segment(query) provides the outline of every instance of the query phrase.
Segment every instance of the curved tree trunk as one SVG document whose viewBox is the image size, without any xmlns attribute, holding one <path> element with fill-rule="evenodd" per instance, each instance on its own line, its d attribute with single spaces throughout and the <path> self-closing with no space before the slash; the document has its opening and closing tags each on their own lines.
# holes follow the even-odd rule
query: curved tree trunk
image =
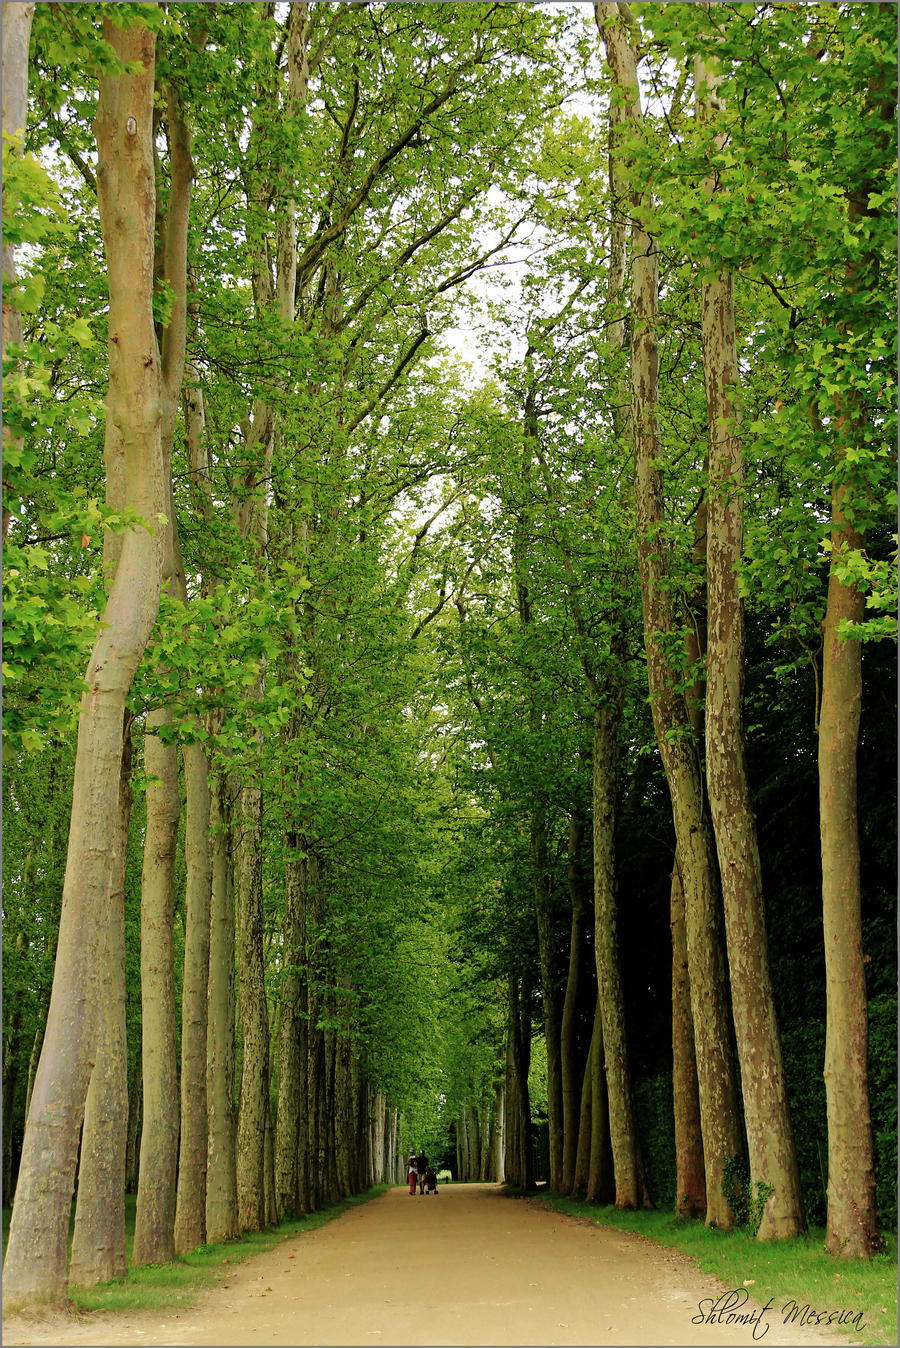
<svg viewBox="0 0 900 1348">
<path fill-rule="evenodd" d="M 125 703 L 136 668 L 154 626 L 159 605 L 161 558 L 157 540 L 139 525 L 125 532 L 102 624 L 87 667 L 79 721 L 68 853 L 54 980 L 46 1031 L 26 1129 L 5 1265 L 4 1292 L 7 1307 L 38 1297 L 61 1299 L 65 1296 L 67 1237 L 79 1134 L 95 1054 L 112 857 L 118 812 Z M 153 253 L 155 209 L 152 112 L 156 35 L 139 25 L 123 31 L 106 19 L 103 33 L 119 58 L 136 71 L 102 78 L 95 126 L 99 153 L 98 197 L 109 275 L 110 380 L 107 401 L 108 472 L 123 481 L 122 499 L 143 519 L 154 519 L 163 507 L 159 360 L 152 311 Z"/>
</svg>

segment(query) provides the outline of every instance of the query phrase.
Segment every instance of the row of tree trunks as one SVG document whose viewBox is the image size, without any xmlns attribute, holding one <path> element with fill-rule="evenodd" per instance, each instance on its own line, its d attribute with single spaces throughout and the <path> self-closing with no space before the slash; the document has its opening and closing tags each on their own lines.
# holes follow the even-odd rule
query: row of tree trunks
<svg viewBox="0 0 900 1348">
<path fill-rule="evenodd" d="M 88 664 L 79 723 L 68 852 L 55 973 L 46 1033 L 26 1127 L 4 1274 L 6 1307 L 36 1296 L 63 1301 L 67 1284 L 67 1236 L 80 1130 L 97 1051 L 102 988 L 107 986 L 112 873 L 118 829 L 125 702 L 136 670 L 155 623 L 159 603 L 162 561 L 158 536 L 138 526 L 126 531 L 119 548 L 103 621 Z M 153 115 L 156 36 L 140 24 L 126 30 L 105 19 L 104 37 L 116 55 L 119 73 L 102 75 L 96 123 L 98 200 L 109 274 L 109 376 L 105 447 L 108 493 L 118 509 L 123 503 L 143 519 L 156 519 L 165 510 L 161 436 L 161 370 L 152 308 L 155 206 Z M 50 1153 L 57 1163 L 48 1175 L 43 1160 Z"/>
</svg>

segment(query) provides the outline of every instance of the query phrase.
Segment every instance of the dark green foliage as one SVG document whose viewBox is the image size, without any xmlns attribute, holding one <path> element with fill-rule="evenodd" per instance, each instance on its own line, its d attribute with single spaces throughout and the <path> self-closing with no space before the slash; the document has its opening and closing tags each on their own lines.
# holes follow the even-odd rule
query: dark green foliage
<svg viewBox="0 0 900 1348">
<path fill-rule="evenodd" d="M 824 1020 L 811 1018 L 787 1022 L 782 1028 L 782 1049 L 795 1144 L 805 1208 L 810 1224 L 824 1225 L 826 1215 L 827 1137 L 825 1093 L 823 1074 L 825 1034 Z"/>
<path fill-rule="evenodd" d="M 771 1186 L 761 1182 L 757 1182 L 754 1189 L 746 1157 L 739 1155 L 728 1158 L 724 1167 L 723 1188 L 726 1197 L 735 1215 L 736 1223 L 739 1227 L 746 1227 L 754 1236 L 758 1229 L 766 1202 L 773 1191 Z"/>
<path fill-rule="evenodd" d="M 669 1072 L 637 1081 L 634 1089 L 638 1129 L 647 1181 L 653 1203 L 660 1208 L 674 1207 L 676 1183 L 676 1165 L 674 1119 L 672 1105 L 672 1076 Z"/>
<path fill-rule="evenodd" d="M 896 993 L 885 993 L 869 1000 L 869 1084 L 875 1158 L 877 1203 L 879 1216 L 884 1228 L 897 1229 L 897 1023 L 898 1011 Z"/>
</svg>

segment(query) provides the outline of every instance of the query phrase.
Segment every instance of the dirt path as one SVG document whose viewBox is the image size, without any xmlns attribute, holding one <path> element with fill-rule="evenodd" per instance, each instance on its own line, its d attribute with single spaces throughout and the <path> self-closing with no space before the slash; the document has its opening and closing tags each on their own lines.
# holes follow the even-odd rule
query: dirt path
<svg viewBox="0 0 900 1348">
<path fill-rule="evenodd" d="M 442 1186 L 438 1196 L 414 1197 L 398 1187 L 239 1266 L 225 1285 L 202 1293 L 193 1310 L 159 1315 L 96 1315 L 83 1319 L 8 1320 L 4 1326 L 4 1344 L 147 1345 L 619 1345 L 767 1344 L 776 1345 L 848 1343 L 821 1332 L 785 1325 L 778 1306 L 753 1324 L 693 1324 L 701 1309 L 707 1314 L 726 1289 L 682 1256 L 633 1235 L 565 1217 L 533 1201 L 505 1199 L 493 1185 Z M 744 1316 L 758 1308 L 747 1301 Z"/>
</svg>

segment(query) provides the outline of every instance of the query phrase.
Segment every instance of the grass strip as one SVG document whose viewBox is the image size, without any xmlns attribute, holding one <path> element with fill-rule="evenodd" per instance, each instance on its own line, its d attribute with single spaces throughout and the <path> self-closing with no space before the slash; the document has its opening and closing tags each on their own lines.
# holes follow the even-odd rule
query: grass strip
<svg viewBox="0 0 900 1348">
<path fill-rule="evenodd" d="M 624 1212 L 610 1205 L 601 1207 L 539 1189 L 537 1197 L 559 1211 L 603 1226 L 626 1230 L 690 1256 L 704 1273 L 717 1277 L 729 1289 L 742 1289 L 763 1306 L 771 1299 L 772 1306 L 765 1319 L 771 1332 L 765 1336 L 771 1344 L 778 1344 L 778 1330 L 787 1324 L 816 1324 L 814 1313 L 845 1312 L 848 1324 L 831 1326 L 854 1343 L 866 1345 L 897 1345 L 898 1336 L 897 1236 L 885 1234 L 885 1252 L 867 1260 L 843 1260 L 824 1252 L 824 1228 L 813 1228 L 805 1235 L 781 1241 L 757 1242 L 745 1227 L 726 1232 L 706 1227 L 701 1221 L 682 1220 L 669 1213 L 655 1210 Z"/>
<path fill-rule="evenodd" d="M 271 1249 L 289 1238 L 321 1227 L 348 1210 L 382 1194 L 387 1186 L 380 1185 L 306 1215 L 225 1243 L 201 1246 L 166 1264 L 132 1267 L 124 1278 L 86 1288 L 69 1287 L 69 1298 L 74 1309 L 83 1312 L 105 1311 L 110 1312 L 162 1311 L 187 1307 L 195 1300 L 199 1291 L 224 1279 L 234 1266 Z M 129 1194 L 126 1198 L 126 1246 L 130 1258 L 133 1239 L 135 1198 Z M 8 1229 L 8 1209 L 4 1214 L 4 1237 Z"/>
</svg>

